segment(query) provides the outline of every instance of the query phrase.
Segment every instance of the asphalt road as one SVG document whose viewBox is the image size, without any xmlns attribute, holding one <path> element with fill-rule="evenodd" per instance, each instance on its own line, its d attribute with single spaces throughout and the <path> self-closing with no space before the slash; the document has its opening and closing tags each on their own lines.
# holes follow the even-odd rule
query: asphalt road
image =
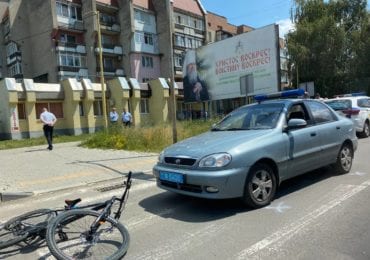
<svg viewBox="0 0 370 260">
<path fill-rule="evenodd" d="M 131 243 L 125 259 L 281 259 L 370 259 L 370 165 L 369 160 L 370 138 L 359 140 L 359 146 L 351 173 L 344 175 L 337 175 L 330 167 L 318 170 L 284 183 L 278 193 L 277 197 L 270 206 L 256 210 L 245 209 L 238 200 L 224 200 L 212 201 L 181 196 L 158 189 L 150 172 L 136 173 L 127 206 L 121 219 L 122 223 L 126 225 L 131 235 Z M 99 188 L 113 186 L 113 181 L 71 190 L 66 190 L 40 195 L 33 197 L 0 204 L 0 222 L 12 216 L 37 208 L 63 206 L 63 199 L 80 197 L 86 202 L 101 200 L 120 193 L 117 189 L 101 192 Z M 41 243 L 36 246 L 16 247 L 0 251 L 0 258 L 13 259 L 52 259 L 45 244 Z"/>
</svg>

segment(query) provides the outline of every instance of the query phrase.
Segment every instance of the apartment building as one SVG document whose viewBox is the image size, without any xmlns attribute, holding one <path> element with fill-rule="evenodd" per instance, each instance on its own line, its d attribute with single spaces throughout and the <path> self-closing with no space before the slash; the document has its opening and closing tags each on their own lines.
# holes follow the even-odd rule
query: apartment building
<svg viewBox="0 0 370 260">
<path fill-rule="evenodd" d="M 173 52 L 175 75 L 175 79 L 182 82 L 182 69 L 183 63 L 184 53 L 186 49 L 195 49 L 205 44 L 206 44 L 206 11 L 201 4 L 200 1 L 192 0 L 173 0 L 173 18 L 172 16 L 174 27 Z"/>
<path fill-rule="evenodd" d="M 254 28 L 244 25 L 240 25 L 238 26 L 228 23 L 227 18 L 223 16 L 211 12 L 207 12 L 207 40 L 209 43 L 218 41 L 226 39 L 242 33 L 245 33 L 253 30 Z"/>
<path fill-rule="evenodd" d="M 99 35 L 100 30 L 103 58 L 103 74 L 105 78 L 124 77 L 135 78 L 140 82 L 145 82 L 161 76 L 170 77 L 172 68 L 170 55 L 174 55 L 175 73 L 176 79 L 181 81 L 182 73 L 182 59 L 184 50 L 188 48 L 197 48 L 205 43 L 205 18 L 206 12 L 197 0 L 86 0 L 10 0 L 1 21 L 1 40 L 5 49 L 2 53 L 2 62 L 1 74 L 5 77 L 10 77 L 18 79 L 31 78 L 38 82 L 50 82 L 55 83 L 67 78 L 87 78 L 95 82 L 100 82 Z M 169 50 L 171 40 L 173 43 L 173 50 Z"/>
</svg>

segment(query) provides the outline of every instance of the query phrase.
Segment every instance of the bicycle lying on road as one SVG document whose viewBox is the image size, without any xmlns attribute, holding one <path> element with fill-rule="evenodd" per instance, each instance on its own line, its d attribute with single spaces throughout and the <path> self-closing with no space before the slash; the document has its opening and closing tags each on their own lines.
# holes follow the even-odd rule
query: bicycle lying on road
<svg viewBox="0 0 370 260">
<path fill-rule="evenodd" d="M 127 178 L 124 182 L 125 188 L 122 196 L 118 198 L 114 196 L 105 202 L 86 205 L 77 208 L 77 205 L 82 199 L 66 200 L 66 205 L 64 209 L 41 209 L 29 212 L 9 220 L 0 226 L 0 249 L 12 246 L 21 242 L 30 243 L 37 238 L 45 238 L 49 249 L 52 255 L 59 259 L 82 259 L 86 258 L 107 259 L 119 259 L 125 255 L 128 249 L 130 237 L 128 231 L 124 225 L 119 222 L 120 217 L 126 203 L 131 185 L 131 180 L 132 172 L 128 172 Z M 113 206 L 119 201 L 117 210 L 112 212 Z"/>
</svg>

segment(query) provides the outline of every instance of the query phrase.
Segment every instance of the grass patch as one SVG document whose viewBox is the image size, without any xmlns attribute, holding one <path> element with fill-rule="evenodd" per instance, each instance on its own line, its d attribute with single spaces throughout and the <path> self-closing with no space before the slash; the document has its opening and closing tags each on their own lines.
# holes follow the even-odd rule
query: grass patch
<svg viewBox="0 0 370 260">
<path fill-rule="evenodd" d="M 159 152 L 168 146 L 172 144 L 172 124 L 165 124 L 151 127 L 131 128 L 118 128 L 110 129 L 107 131 L 102 131 L 90 136 L 89 138 L 81 143 L 82 146 L 90 148 L 113 149 L 119 149 L 149 152 Z M 177 140 L 180 141 L 186 138 L 208 131 L 215 121 L 211 120 L 206 121 L 202 120 L 194 120 L 192 121 L 185 121 L 177 122 Z"/>
<path fill-rule="evenodd" d="M 148 152 L 159 152 L 168 146 L 172 144 L 172 124 L 164 124 L 155 126 L 123 128 L 121 125 L 109 128 L 108 131 L 102 131 L 92 134 L 86 134 L 75 136 L 54 136 L 53 143 L 57 143 L 81 141 L 81 146 L 91 148 L 125 150 Z M 194 120 L 192 121 L 185 121 L 177 122 L 177 140 L 180 141 L 186 138 L 208 131 L 216 120 L 210 120 L 206 121 L 202 120 Z M 40 137 L 38 138 L 34 138 L 18 140 L 10 140 L 0 141 L 0 150 L 8 149 L 41 145 L 48 145 L 44 137 Z"/>
<path fill-rule="evenodd" d="M 47 143 L 45 137 L 37 137 L 39 138 L 35 138 L 16 140 L 8 140 L 0 141 L 0 150 L 11 149 L 15 148 L 28 147 L 42 145 L 47 145 Z M 86 140 L 89 136 L 88 134 L 82 134 L 84 135 L 74 136 L 57 136 L 59 135 L 54 136 L 53 141 L 54 144 L 57 143 L 71 142 L 78 141 L 82 141 Z"/>
</svg>

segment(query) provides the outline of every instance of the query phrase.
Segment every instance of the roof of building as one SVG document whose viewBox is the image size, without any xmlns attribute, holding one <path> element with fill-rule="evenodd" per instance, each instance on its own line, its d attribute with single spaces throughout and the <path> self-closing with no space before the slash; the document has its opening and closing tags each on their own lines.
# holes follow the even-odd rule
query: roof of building
<svg viewBox="0 0 370 260">
<path fill-rule="evenodd" d="M 187 11 L 188 12 L 193 13 L 198 15 L 203 16 L 206 12 L 201 5 L 197 0 L 173 0 L 173 7 L 176 8 Z"/>
</svg>

